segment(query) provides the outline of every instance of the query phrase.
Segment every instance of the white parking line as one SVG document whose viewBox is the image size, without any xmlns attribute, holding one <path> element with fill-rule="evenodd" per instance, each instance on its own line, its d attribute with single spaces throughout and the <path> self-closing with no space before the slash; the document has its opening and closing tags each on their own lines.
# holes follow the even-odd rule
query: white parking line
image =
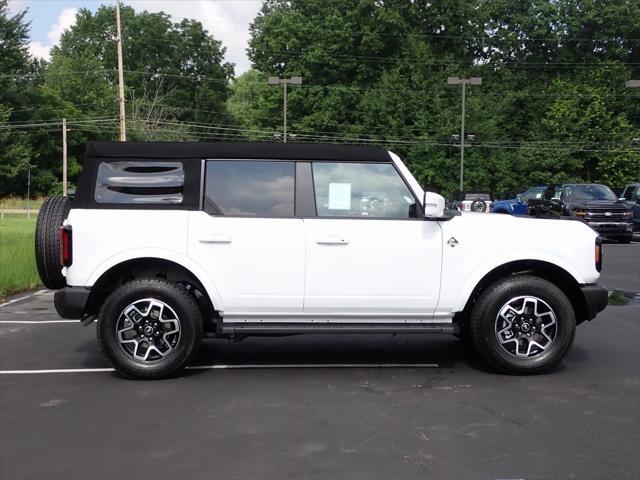
<svg viewBox="0 0 640 480">
<path fill-rule="evenodd" d="M 328 363 L 330 364 L 225 364 L 187 366 L 186 369 L 193 370 L 220 369 L 275 369 L 279 368 L 283 369 L 302 368 L 437 368 L 439 364 L 397 364 L 393 363 L 385 364 L 349 363 L 337 364 Z"/>
<path fill-rule="evenodd" d="M 393 363 L 387 364 L 345 364 L 223 364 L 187 366 L 187 370 L 233 369 L 283 369 L 342 368 L 436 368 L 440 365 L 434 363 L 398 364 Z M 23 370 L 0 370 L 0 375 L 41 374 L 76 373 L 114 372 L 114 368 L 87 368 L 73 369 L 68 369 Z"/>
<path fill-rule="evenodd" d="M 37 321 L 5 320 L 0 320 L 0 325 L 3 324 L 48 324 L 67 323 L 71 323 L 80 324 L 80 320 L 53 320 L 41 321 Z"/>
<path fill-rule="evenodd" d="M 8 375 L 31 374 L 42 374 L 65 373 L 82 373 L 105 372 L 112 372 L 115 370 L 112 368 L 85 368 L 81 369 L 56 369 L 34 370 L 0 370 L 0 375 Z"/>
<path fill-rule="evenodd" d="M 14 299 L 4 303 L 0 304 L 0 307 L 4 307 L 17 302 L 27 299 L 40 294 L 49 291 L 45 289 L 43 289 L 25 296 Z"/>
</svg>

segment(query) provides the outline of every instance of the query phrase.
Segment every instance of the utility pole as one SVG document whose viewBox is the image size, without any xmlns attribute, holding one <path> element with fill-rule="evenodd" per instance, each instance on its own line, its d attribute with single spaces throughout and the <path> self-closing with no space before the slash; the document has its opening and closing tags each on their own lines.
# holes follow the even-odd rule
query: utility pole
<svg viewBox="0 0 640 480">
<path fill-rule="evenodd" d="M 119 107 L 120 141 L 126 141 L 125 107 L 124 88 L 123 68 L 122 47 L 121 20 L 120 22 L 120 0 L 116 0 L 116 20 L 117 42 L 118 75 L 118 85 Z"/>
<path fill-rule="evenodd" d="M 462 84 L 462 100 L 461 123 L 460 148 L 461 149 L 460 164 L 460 191 L 464 191 L 464 163 L 465 119 L 466 86 L 467 84 L 472 85 L 480 85 L 482 80 L 481 77 L 472 77 L 464 79 L 457 77 L 447 77 L 447 85 L 455 85 Z"/>
<path fill-rule="evenodd" d="M 62 125 L 62 132 L 63 154 L 62 179 L 63 185 L 63 196 L 66 197 L 68 196 L 67 181 L 67 133 L 66 118 L 63 118 Z"/>
<path fill-rule="evenodd" d="M 275 85 L 282 84 L 284 89 L 283 122 L 283 142 L 287 144 L 287 104 L 288 100 L 287 87 L 288 84 L 293 85 L 302 85 L 302 77 L 278 78 L 280 77 L 270 76 L 268 79 L 268 85 Z"/>
<path fill-rule="evenodd" d="M 29 167 L 28 174 L 27 193 L 27 218 L 30 218 L 30 182 L 31 184 L 30 175 L 30 169 Z"/>
</svg>

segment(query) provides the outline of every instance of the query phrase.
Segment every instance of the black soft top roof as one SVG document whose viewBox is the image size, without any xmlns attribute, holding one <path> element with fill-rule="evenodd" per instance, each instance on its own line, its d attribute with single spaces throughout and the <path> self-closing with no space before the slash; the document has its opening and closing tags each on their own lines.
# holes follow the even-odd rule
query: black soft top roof
<svg viewBox="0 0 640 480">
<path fill-rule="evenodd" d="M 160 159 L 216 158 L 235 159 L 247 158 L 256 159 L 307 160 L 332 160 L 389 162 L 391 159 L 387 151 L 379 148 L 360 146 L 325 144 L 236 142 L 232 143 L 212 142 L 88 142 L 86 150 L 86 158 L 115 158 Z"/>
</svg>

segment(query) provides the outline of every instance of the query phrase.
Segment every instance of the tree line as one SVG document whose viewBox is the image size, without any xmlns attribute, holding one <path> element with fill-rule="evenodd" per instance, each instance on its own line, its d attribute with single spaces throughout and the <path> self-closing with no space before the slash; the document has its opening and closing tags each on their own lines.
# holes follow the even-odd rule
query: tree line
<svg viewBox="0 0 640 480">
<path fill-rule="evenodd" d="M 122 10 L 128 139 L 172 141 L 282 141 L 282 88 L 267 84 L 267 76 L 303 76 L 303 85 L 289 88 L 288 114 L 290 141 L 369 144 L 389 149 L 404 157 L 418 179 L 448 193 L 458 189 L 460 148 L 461 88 L 447 83 L 447 77 L 481 76 L 483 84 L 466 88 L 466 113 L 465 190 L 485 190 L 497 195 L 551 182 L 585 181 L 600 182 L 618 189 L 637 178 L 640 161 L 640 89 L 625 88 L 625 80 L 640 77 L 640 3 L 621 0 L 535 0 L 531 2 L 440 0 L 430 2 L 363 0 L 266 0 L 250 27 L 249 57 L 253 69 L 236 77 L 233 65 L 224 61 L 225 47 L 196 20 L 175 21 L 164 13 L 137 12 L 125 5 Z M 69 119 L 69 176 L 73 183 L 81 170 L 86 140 L 117 140 L 117 88 L 114 7 L 79 10 L 74 26 L 65 31 L 46 62 L 28 55 L 29 29 L 24 12 L 9 14 L 6 0 L 0 0 L 0 147 L 0 196 L 25 193 L 28 171 L 36 194 L 56 193 L 61 187 L 61 118 Z"/>
</svg>

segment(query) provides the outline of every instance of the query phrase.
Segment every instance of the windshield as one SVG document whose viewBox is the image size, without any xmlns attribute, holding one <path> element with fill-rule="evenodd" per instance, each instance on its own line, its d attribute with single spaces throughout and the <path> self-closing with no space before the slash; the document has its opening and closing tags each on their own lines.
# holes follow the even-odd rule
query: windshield
<svg viewBox="0 0 640 480">
<path fill-rule="evenodd" d="M 567 185 L 564 189 L 564 194 L 565 200 L 570 200 L 575 201 L 580 200 L 584 201 L 601 200 L 616 201 L 617 197 L 609 187 L 602 185 L 594 185 L 588 184 L 586 185 Z"/>
<path fill-rule="evenodd" d="M 531 199 L 537 199 L 542 198 L 544 192 L 546 188 L 547 187 L 535 187 L 528 190 L 523 194 L 520 197 L 523 202 L 526 202 Z"/>
</svg>

